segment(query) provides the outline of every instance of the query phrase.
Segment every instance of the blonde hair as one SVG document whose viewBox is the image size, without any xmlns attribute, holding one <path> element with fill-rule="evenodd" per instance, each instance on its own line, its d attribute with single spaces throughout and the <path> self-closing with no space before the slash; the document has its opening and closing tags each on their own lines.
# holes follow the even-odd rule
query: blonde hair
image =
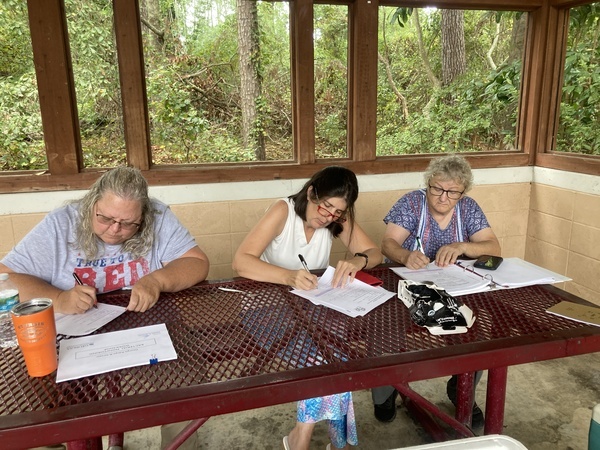
<svg viewBox="0 0 600 450">
<path fill-rule="evenodd" d="M 136 233 L 122 244 L 122 251 L 131 253 L 133 260 L 148 253 L 153 245 L 154 237 L 154 223 L 156 211 L 153 207 L 148 194 L 148 183 L 138 169 L 127 167 L 118 167 L 103 174 L 91 187 L 84 197 L 79 200 L 72 202 L 79 206 L 79 222 L 77 227 L 74 246 L 83 252 L 88 260 L 97 257 L 104 244 L 93 231 L 93 208 L 108 192 L 127 200 L 139 201 L 142 211 L 141 224 Z"/>
</svg>

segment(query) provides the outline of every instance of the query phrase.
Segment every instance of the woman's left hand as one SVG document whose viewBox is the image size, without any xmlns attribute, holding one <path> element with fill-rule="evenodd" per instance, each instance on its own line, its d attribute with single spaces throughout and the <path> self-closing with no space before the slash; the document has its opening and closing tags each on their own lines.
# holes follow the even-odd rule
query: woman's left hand
<svg viewBox="0 0 600 450">
<path fill-rule="evenodd" d="M 138 280 L 133 287 L 131 292 L 130 301 L 127 308 L 127 311 L 144 312 L 151 308 L 157 301 L 161 292 L 160 284 L 151 276 L 153 274 L 148 274 Z"/>
<path fill-rule="evenodd" d="M 346 283 L 350 282 L 355 279 L 356 272 L 362 269 L 366 260 L 362 257 L 355 257 L 349 260 L 340 260 L 337 264 L 332 282 L 332 287 L 344 287 Z"/>
<path fill-rule="evenodd" d="M 464 252 L 464 247 L 463 242 L 459 242 L 446 245 L 441 247 L 437 252 L 435 260 L 435 264 L 440 267 L 445 267 L 454 263 L 455 263 L 459 256 L 461 256 Z"/>
</svg>

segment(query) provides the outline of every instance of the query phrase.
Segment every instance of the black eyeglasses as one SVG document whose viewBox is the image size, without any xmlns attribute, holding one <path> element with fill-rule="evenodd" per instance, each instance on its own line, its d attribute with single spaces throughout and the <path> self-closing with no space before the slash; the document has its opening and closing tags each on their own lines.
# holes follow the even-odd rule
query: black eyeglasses
<svg viewBox="0 0 600 450">
<path fill-rule="evenodd" d="M 328 209 L 322 206 L 317 193 L 316 189 L 313 185 L 314 194 L 315 192 L 316 201 L 312 200 L 313 202 L 317 204 L 317 210 L 320 215 L 327 218 L 331 217 L 333 221 L 340 224 L 345 223 L 347 219 L 345 217 L 345 212 L 340 213 L 336 214 L 331 213 Z M 329 207 L 333 207 L 333 205 L 325 205 Z"/>
<path fill-rule="evenodd" d="M 106 226 L 112 226 L 115 224 L 119 224 L 120 228 L 127 231 L 131 231 L 136 229 L 140 227 L 142 223 L 126 222 L 120 222 L 108 217 L 103 215 L 99 213 L 96 213 L 96 217 L 99 223 Z"/>
<path fill-rule="evenodd" d="M 428 185 L 430 194 L 434 195 L 435 196 L 441 196 L 445 193 L 446 193 L 448 198 L 453 200 L 457 200 L 460 199 L 464 192 L 464 190 L 462 191 L 447 190 L 434 186 Z"/>
</svg>

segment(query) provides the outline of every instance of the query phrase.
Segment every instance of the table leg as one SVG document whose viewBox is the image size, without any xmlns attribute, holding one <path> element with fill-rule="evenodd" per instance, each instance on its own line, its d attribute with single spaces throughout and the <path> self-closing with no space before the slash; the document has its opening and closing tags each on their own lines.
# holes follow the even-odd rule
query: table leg
<svg viewBox="0 0 600 450">
<path fill-rule="evenodd" d="M 109 450 L 113 449 L 115 450 L 119 449 L 123 449 L 124 445 L 124 433 L 120 433 L 116 434 L 113 434 L 109 435 L 108 440 L 108 446 Z"/>
<path fill-rule="evenodd" d="M 67 450 L 102 450 L 103 447 L 102 438 L 100 437 L 95 438 L 85 439 L 67 442 L 66 445 Z"/>
<path fill-rule="evenodd" d="M 462 374 L 458 374 L 456 401 L 456 411 L 455 416 L 458 421 L 469 426 L 471 425 L 472 415 L 472 410 L 474 402 L 474 372 Z"/>
<path fill-rule="evenodd" d="M 503 430 L 503 425 L 508 367 L 501 367 L 488 370 L 488 377 L 486 401 L 486 416 L 485 421 L 484 434 L 501 434 Z"/>
<path fill-rule="evenodd" d="M 401 395 L 405 404 L 410 411 L 415 414 L 417 420 L 430 435 L 438 442 L 457 438 L 455 436 L 446 432 L 432 419 L 435 417 L 451 427 L 456 434 L 460 437 L 473 437 L 474 434 L 470 428 L 444 412 L 434 404 L 410 388 L 408 384 L 394 385 Z"/>
<path fill-rule="evenodd" d="M 192 421 L 182 430 L 179 433 L 168 445 L 164 447 L 164 450 L 174 450 L 178 448 L 194 433 L 196 432 L 198 428 L 204 424 L 209 418 L 201 418 Z"/>
</svg>

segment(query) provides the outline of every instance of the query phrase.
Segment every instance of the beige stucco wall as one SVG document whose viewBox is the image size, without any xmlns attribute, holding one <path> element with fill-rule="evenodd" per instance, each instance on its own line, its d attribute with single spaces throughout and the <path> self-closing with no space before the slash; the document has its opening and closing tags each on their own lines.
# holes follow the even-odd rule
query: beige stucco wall
<svg viewBox="0 0 600 450">
<path fill-rule="evenodd" d="M 526 260 L 573 278 L 563 286 L 565 290 L 600 305 L 600 196 L 588 194 L 542 184 L 535 184 L 532 189 L 525 255 Z"/>
<path fill-rule="evenodd" d="M 498 237 L 505 257 L 517 256 L 574 279 L 559 286 L 600 306 L 600 195 L 538 183 L 524 182 L 511 182 L 492 184 L 478 184 L 469 194 L 481 205 Z M 209 279 L 222 279 L 236 276 L 230 265 L 236 248 L 274 199 L 256 199 L 192 202 L 172 205 L 172 209 L 210 258 L 211 264 Z M 357 221 L 376 242 L 381 242 L 385 226 L 381 220 L 396 200 L 411 189 L 367 190 L 360 194 L 357 206 Z M 0 229 L 3 237 L 0 241 L 0 258 L 4 256 L 30 229 L 44 217 L 45 213 L 0 214 Z M 331 261 L 332 265 L 346 253 L 342 244 L 335 242 Z"/>
</svg>

